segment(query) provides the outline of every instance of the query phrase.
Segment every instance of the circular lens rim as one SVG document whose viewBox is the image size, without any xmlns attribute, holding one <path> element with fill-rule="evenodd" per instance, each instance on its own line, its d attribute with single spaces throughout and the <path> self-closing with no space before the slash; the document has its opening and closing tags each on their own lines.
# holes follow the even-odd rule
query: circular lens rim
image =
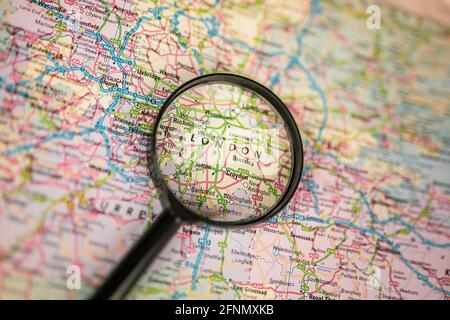
<svg viewBox="0 0 450 320">
<path fill-rule="evenodd" d="M 197 77 L 183 84 L 170 95 L 159 111 L 154 123 L 155 123 L 150 141 L 150 162 L 153 166 L 151 173 L 152 179 L 162 192 L 162 196 L 166 196 L 173 210 L 179 216 L 184 220 L 188 222 L 194 222 L 199 221 L 217 226 L 226 227 L 235 227 L 252 225 L 268 219 L 279 213 L 289 202 L 295 193 L 300 182 L 303 169 L 304 156 L 302 140 L 298 128 L 292 115 L 286 106 L 271 90 L 259 83 L 249 78 L 238 75 L 227 73 L 214 73 Z M 191 210 L 180 203 L 180 202 L 170 190 L 164 181 L 158 162 L 156 151 L 156 136 L 159 124 L 166 110 L 172 103 L 177 98 L 183 93 L 188 90 L 199 85 L 212 83 L 225 83 L 234 85 L 238 85 L 258 94 L 274 107 L 283 121 L 286 127 L 288 136 L 290 138 L 293 163 L 290 179 L 286 190 L 276 204 L 266 213 L 253 219 L 230 221 L 218 221 L 209 219 L 195 213 Z"/>
</svg>

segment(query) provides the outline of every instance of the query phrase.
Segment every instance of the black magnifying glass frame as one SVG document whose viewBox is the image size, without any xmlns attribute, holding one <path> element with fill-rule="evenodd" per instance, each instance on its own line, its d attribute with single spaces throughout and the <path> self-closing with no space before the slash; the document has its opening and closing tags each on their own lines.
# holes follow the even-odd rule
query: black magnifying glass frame
<svg viewBox="0 0 450 320">
<path fill-rule="evenodd" d="M 224 228 L 233 228 L 249 226 L 271 218 L 282 210 L 289 202 L 295 193 L 300 182 L 303 168 L 303 147 L 300 133 L 294 119 L 285 104 L 269 89 L 254 80 L 238 75 L 226 73 L 215 73 L 197 77 L 185 83 L 175 90 L 164 103 L 157 116 L 148 148 L 149 152 L 149 169 L 152 180 L 161 193 L 160 200 L 163 206 L 163 211 L 126 254 L 90 299 L 119 299 L 124 298 L 145 270 L 184 223 L 204 223 Z M 158 165 L 156 139 L 159 124 L 167 109 L 182 93 L 196 86 L 215 83 L 229 84 L 238 86 L 256 93 L 266 100 L 277 112 L 285 124 L 291 147 L 292 163 L 291 173 L 287 187 L 283 194 L 277 202 L 268 212 L 252 219 L 223 222 L 209 219 L 194 212 L 182 205 L 169 189 L 165 183 Z"/>
</svg>

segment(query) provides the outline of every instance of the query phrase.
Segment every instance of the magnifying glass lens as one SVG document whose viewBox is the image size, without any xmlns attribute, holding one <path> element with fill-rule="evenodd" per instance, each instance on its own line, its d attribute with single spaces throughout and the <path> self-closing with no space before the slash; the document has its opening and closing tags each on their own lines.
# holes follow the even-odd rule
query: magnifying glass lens
<svg viewBox="0 0 450 320">
<path fill-rule="evenodd" d="M 270 103 L 255 92 L 236 84 L 226 83 L 208 83 L 198 85 L 180 93 L 164 111 L 158 123 L 156 134 L 156 157 L 161 175 L 170 192 L 186 207 L 196 214 L 209 221 L 228 223 L 243 223 L 257 219 L 268 212 L 278 203 L 290 181 L 293 167 L 293 152 L 284 121 Z"/>
</svg>

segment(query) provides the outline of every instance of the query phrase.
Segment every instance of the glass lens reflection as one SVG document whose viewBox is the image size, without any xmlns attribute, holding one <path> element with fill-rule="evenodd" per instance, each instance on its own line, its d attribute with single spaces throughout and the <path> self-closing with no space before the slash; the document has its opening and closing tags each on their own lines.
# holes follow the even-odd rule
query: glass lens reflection
<svg viewBox="0 0 450 320">
<path fill-rule="evenodd" d="M 292 169 L 292 149 L 283 120 L 271 104 L 254 92 L 240 86 L 227 83 L 209 83 L 194 87 L 183 92 L 167 107 L 158 124 L 156 135 L 156 150 L 158 163 L 164 182 L 181 203 L 197 214 L 214 221 L 229 222 L 242 222 L 255 219 L 269 212 L 279 201 L 290 180 Z"/>
</svg>

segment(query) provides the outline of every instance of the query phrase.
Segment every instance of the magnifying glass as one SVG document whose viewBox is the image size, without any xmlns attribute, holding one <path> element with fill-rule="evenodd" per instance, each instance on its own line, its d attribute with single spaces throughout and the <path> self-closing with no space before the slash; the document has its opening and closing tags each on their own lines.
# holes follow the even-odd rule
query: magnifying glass
<svg viewBox="0 0 450 320">
<path fill-rule="evenodd" d="M 221 227 L 242 227 L 264 221 L 281 211 L 288 203 L 294 194 L 300 181 L 303 165 L 303 153 L 301 137 L 292 115 L 284 104 L 273 92 L 253 80 L 233 74 L 211 74 L 198 77 L 181 86 L 168 98 L 157 116 L 150 144 L 149 154 L 152 179 L 161 192 L 161 201 L 164 209 L 150 227 L 135 244 L 92 297 L 94 299 L 123 299 L 139 278 L 183 223 L 204 223 Z"/>
</svg>

